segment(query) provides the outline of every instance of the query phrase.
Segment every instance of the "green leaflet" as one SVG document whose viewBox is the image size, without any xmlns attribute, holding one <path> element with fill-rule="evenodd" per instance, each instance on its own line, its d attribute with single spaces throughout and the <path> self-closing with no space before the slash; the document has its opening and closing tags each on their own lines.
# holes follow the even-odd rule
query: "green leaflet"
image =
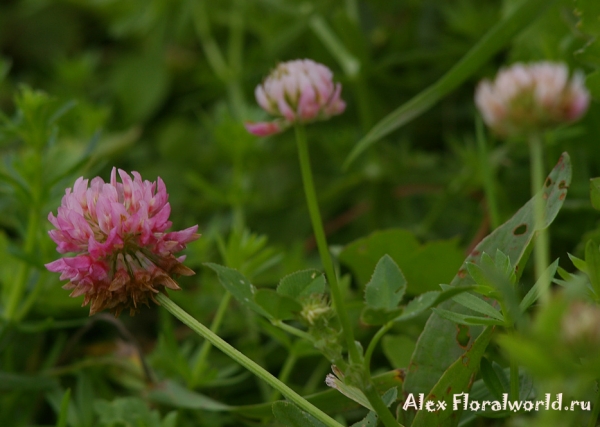
<svg viewBox="0 0 600 427">
<path fill-rule="evenodd" d="M 243 305 L 257 313 L 269 319 L 284 320 L 293 318 L 295 313 L 299 312 L 303 308 L 300 304 L 284 292 L 277 292 L 271 289 L 264 289 L 256 290 L 249 280 L 237 270 L 211 263 L 205 263 L 205 265 L 212 269 L 217 273 L 219 280 L 224 287 Z M 314 280 L 316 286 L 309 282 L 302 288 L 287 292 L 289 294 L 299 293 L 305 288 L 311 288 L 319 289 L 318 277 Z"/>
<path fill-rule="evenodd" d="M 490 304 L 479 297 L 473 294 L 466 293 L 462 293 L 453 298 L 454 301 L 464 306 L 481 314 L 494 318 L 503 322 L 504 318 L 500 312 Z"/>
<path fill-rule="evenodd" d="M 265 317 L 270 318 L 270 314 L 265 311 L 260 305 L 255 302 L 254 297 L 255 299 L 256 290 L 249 280 L 239 272 L 237 270 L 212 263 L 205 263 L 205 265 L 213 270 L 217 273 L 220 282 L 234 297 L 238 302 L 257 313 Z"/>
<path fill-rule="evenodd" d="M 255 292 L 254 298 L 256 303 L 268 313 L 273 319 L 280 320 L 286 320 L 294 318 L 294 314 L 298 313 L 302 310 L 302 306 L 295 300 L 284 295 L 281 295 L 274 290 L 270 289 L 260 289 Z"/>
<path fill-rule="evenodd" d="M 470 316 L 453 312 L 446 310 L 433 308 L 432 311 L 439 316 L 443 318 L 451 321 L 454 323 L 464 325 L 503 325 L 505 322 L 492 318 L 488 317 L 476 316 Z"/>
<path fill-rule="evenodd" d="M 526 311 L 539 297 L 539 290 L 543 281 L 549 281 L 553 280 L 557 270 L 559 260 L 557 259 L 549 266 L 543 274 L 529 291 L 524 297 L 521 301 L 519 307 L 522 312 Z"/>
<path fill-rule="evenodd" d="M 501 377 L 504 373 L 498 365 L 491 362 L 489 362 L 485 357 L 481 359 L 480 366 L 480 371 L 482 379 L 485 384 L 491 393 L 494 399 L 501 399 L 503 393 L 508 393 L 509 389 L 504 387 Z M 506 380 L 506 378 L 502 378 Z"/>
<path fill-rule="evenodd" d="M 392 310 L 396 308 L 404 295 L 406 288 L 406 280 L 403 275 L 401 270 L 390 256 L 386 254 L 378 262 L 370 282 L 366 285 L 365 292 L 365 301 L 368 306 L 377 309 Z"/>
<path fill-rule="evenodd" d="M 296 299 L 308 296 L 314 293 L 324 293 L 326 289 L 326 283 L 324 275 L 317 270 L 312 269 L 295 272 L 286 276 L 281 279 L 277 288 L 277 293 L 281 295 Z"/>
<path fill-rule="evenodd" d="M 462 356 L 481 332 L 481 327 L 463 326 L 459 331 L 456 324 L 432 313 L 417 343 L 404 385 L 404 393 L 429 393 L 451 365 Z M 534 199 L 531 199 L 509 220 L 480 242 L 467 258 L 451 283 L 451 286 L 463 286 L 473 284 L 472 278 L 468 276 L 466 269 L 467 263 L 480 263 L 482 252 L 495 253 L 498 249 L 508 256 L 513 266 L 518 265 L 534 235 L 534 222 L 533 215 Z M 546 205 L 546 227 L 553 221 L 561 207 L 571 180 L 571 166 L 568 154 L 564 153 L 546 180 L 546 186 L 537 196 L 543 195 Z M 462 314 L 469 314 L 468 310 L 451 299 L 441 304 L 438 308 Z M 468 342 L 459 338 L 459 332 L 463 336 L 467 334 Z M 455 392 L 461 392 L 459 388 L 454 388 Z"/>
<path fill-rule="evenodd" d="M 406 306 L 402 306 L 392 310 L 380 309 L 376 309 L 369 306 L 364 307 L 361 316 L 361 321 L 368 325 L 382 325 L 390 321 L 399 322 L 407 321 L 419 315 L 425 311 L 455 296 L 468 291 L 473 290 L 474 286 L 458 287 L 451 287 L 446 285 L 443 291 L 431 291 L 423 293 L 409 302 Z"/>
<path fill-rule="evenodd" d="M 459 248 L 457 239 L 432 241 L 421 245 L 412 232 L 395 228 L 378 231 L 350 243 L 344 248 L 339 257 L 340 261 L 351 269 L 360 284 L 365 284 L 369 281 L 378 262 L 385 254 L 389 255 L 398 266 L 406 279 L 407 285 L 406 293 L 414 295 L 418 295 L 428 291 L 439 291 L 438 285 L 449 281 L 463 261 L 463 250 Z M 430 268 L 432 258 L 436 260 L 436 269 Z"/>
<path fill-rule="evenodd" d="M 492 336 L 493 331 L 493 327 L 488 327 L 484 331 L 473 343 L 471 347 L 458 359 L 449 367 L 431 391 L 428 396 L 435 396 L 434 400 L 442 400 L 446 402 L 447 408 L 443 410 L 431 412 L 424 410 L 418 412 L 412 424 L 412 427 L 429 427 L 433 426 L 442 427 L 448 427 L 456 425 L 460 417 L 460 411 L 453 411 L 453 398 L 455 394 L 458 394 L 469 388 L 479 367 L 481 359 Z"/>
<path fill-rule="evenodd" d="M 364 419 L 352 425 L 351 427 L 376 427 L 378 422 L 378 419 L 376 413 L 372 411 L 370 411 Z"/>
</svg>

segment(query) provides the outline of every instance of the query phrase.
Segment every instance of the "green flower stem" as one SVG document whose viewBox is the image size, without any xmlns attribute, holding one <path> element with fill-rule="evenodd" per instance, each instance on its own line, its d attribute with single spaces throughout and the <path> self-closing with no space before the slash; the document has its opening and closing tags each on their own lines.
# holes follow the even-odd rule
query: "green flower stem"
<svg viewBox="0 0 600 427">
<path fill-rule="evenodd" d="M 377 414 L 380 420 L 385 427 L 403 427 L 395 418 L 383 401 L 383 400 L 375 388 L 372 383 L 365 387 L 363 391 L 369 402 Z"/>
<path fill-rule="evenodd" d="M 490 217 L 492 229 L 495 229 L 501 225 L 500 215 L 499 215 L 494 182 L 493 171 L 490 162 L 489 155 L 487 151 L 487 145 L 484 133 L 484 129 L 482 121 L 479 116 L 476 122 L 476 137 L 479 154 L 479 160 L 488 210 Z"/>
<path fill-rule="evenodd" d="M 191 379 L 189 384 L 192 388 L 198 385 L 201 377 L 205 370 L 206 366 L 206 362 L 212 346 L 211 341 L 205 340 L 201 348 L 193 369 Z M 214 318 L 211 324 L 210 329 L 213 333 L 217 333 L 220 327 L 231 298 L 231 295 L 227 290 L 222 298 Z"/>
<path fill-rule="evenodd" d="M 298 152 L 304 188 L 309 212 L 317 244 L 318 249 L 328 282 L 330 286 L 333 303 L 342 328 L 350 357 L 350 362 L 357 362 L 361 359 L 355 344 L 353 330 L 346 309 L 343 296 L 337 280 L 331 256 L 328 247 L 323 227 L 313 180 L 305 131 L 303 125 L 296 125 L 295 129 Z"/>
<path fill-rule="evenodd" d="M 213 345 L 277 390 L 284 396 L 303 410 L 309 413 L 327 426 L 332 427 L 343 427 L 339 423 L 299 395 L 290 388 L 252 360 L 226 342 L 208 328 L 196 320 L 165 295 L 160 292 L 156 297 L 157 301 L 169 312 Z"/>
<path fill-rule="evenodd" d="M 536 195 L 543 187 L 545 177 L 543 163 L 543 141 L 542 136 L 538 133 L 532 133 L 529 137 L 529 141 L 531 169 L 531 191 L 532 197 L 535 197 L 534 206 L 534 225 L 538 235 L 534 247 L 534 262 L 536 279 L 542 280 L 540 290 L 540 300 L 542 304 L 547 303 L 549 298 L 549 290 L 550 282 L 548 278 L 543 278 L 543 274 L 545 270 L 550 263 L 548 231 L 545 228 L 545 209 L 543 197 L 536 197 Z"/>
<path fill-rule="evenodd" d="M 283 383 L 287 382 L 292 371 L 298 359 L 296 355 L 293 351 L 290 351 L 279 374 L 278 379 Z M 272 403 L 280 398 L 281 394 L 278 390 L 273 390 L 271 395 L 270 400 Z"/>
<path fill-rule="evenodd" d="M 373 352 L 381 338 L 386 334 L 393 325 L 393 322 L 389 322 L 382 326 L 379 330 L 373 337 L 370 342 L 365 353 L 364 360 L 364 368 L 366 373 L 370 378 L 370 364 Z"/>
<path fill-rule="evenodd" d="M 389 321 L 387 324 L 383 325 L 373 337 L 370 342 L 365 353 L 364 360 L 364 371 L 369 383 L 364 388 L 364 392 L 371 405 L 376 411 L 378 415 L 385 427 L 398 427 L 400 425 L 395 419 L 383 401 L 381 397 L 374 388 L 371 378 L 370 369 L 370 365 L 373 352 L 381 338 L 387 333 L 394 323 Z"/>
<path fill-rule="evenodd" d="M 598 416 L 600 412 L 600 381 L 597 381 L 596 385 L 597 385 L 598 389 L 595 402 L 592 409 L 592 413 L 588 424 L 588 427 L 595 427 L 597 423 Z"/>
<path fill-rule="evenodd" d="M 303 339 L 307 340 L 312 343 L 314 342 L 314 338 L 308 333 L 292 326 L 287 324 L 280 320 L 277 320 L 270 322 L 275 326 L 291 334 Z"/>
</svg>

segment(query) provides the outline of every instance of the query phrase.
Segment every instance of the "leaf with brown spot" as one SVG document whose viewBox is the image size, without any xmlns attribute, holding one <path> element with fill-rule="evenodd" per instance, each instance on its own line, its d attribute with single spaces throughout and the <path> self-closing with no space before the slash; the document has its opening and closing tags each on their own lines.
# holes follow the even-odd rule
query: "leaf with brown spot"
<svg viewBox="0 0 600 427">
<path fill-rule="evenodd" d="M 432 313 L 419 339 L 411 360 L 411 364 L 420 368 L 408 371 L 404 386 L 404 393 L 429 393 L 450 366 L 464 354 L 465 350 L 456 340 L 456 324 Z M 475 282 L 466 272 L 467 263 L 479 263 L 483 253 L 494 254 L 499 250 L 509 257 L 512 266 L 518 266 L 534 236 L 535 228 L 533 211 L 536 200 L 532 198 L 509 220 L 498 228 L 478 244 L 472 253 L 477 255 L 469 255 L 450 284 L 452 286 L 462 286 L 471 285 Z M 571 163 L 567 153 L 563 153 L 559 161 L 549 175 L 551 184 L 541 190 L 536 197 L 548 196 L 544 201 L 545 209 L 546 227 L 553 221 L 562 206 L 564 197 L 571 181 Z M 471 316 L 476 314 L 450 299 L 437 307 L 441 309 Z M 479 326 L 465 326 L 470 334 L 469 346 L 480 335 L 483 328 Z M 513 230 L 523 224 L 527 226 L 522 234 L 514 234 Z M 454 385 L 454 393 L 461 393 L 461 389 Z"/>
<path fill-rule="evenodd" d="M 459 417 L 460 413 L 452 410 L 453 397 L 455 393 L 459 393 L 468 389 L 479 367 L 480 361 L 492 336 L 493 331 L 493 327 L 488 327 L 484 331 L 473 343 L 473 344 L 465 354 L 451 365 L 435 385 L 428 396 L 435 396 L 435 400 L 445 401 L 447 406 L 446 410 L 430 412 L 424 410 L 418 411 L 412 424 L 412 427 L 429 427 L 433 426 L 442 427 L 448 427 L 454 425 Z"/>
</svg>

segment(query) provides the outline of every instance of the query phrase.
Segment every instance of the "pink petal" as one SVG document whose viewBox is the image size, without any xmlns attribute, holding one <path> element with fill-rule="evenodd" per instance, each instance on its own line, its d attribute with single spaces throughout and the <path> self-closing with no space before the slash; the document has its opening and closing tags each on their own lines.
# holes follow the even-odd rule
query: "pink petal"
<svg viewBox="0 0 600 427">
<path fill-rule="evenodd" d="M 62 272 L 66 267 L 65 263 L 63 258 L 57 260 L 50 263 L 45 264 L 45 266 L 49 271 L 54 272 Z"/>
<path fill-rule="evenodd" d="M 244 125 L 247 131 L 255 135 L 263 137 L 279 133 L 283 130 L 277 122 L 245 122 Z"/>
</svg>

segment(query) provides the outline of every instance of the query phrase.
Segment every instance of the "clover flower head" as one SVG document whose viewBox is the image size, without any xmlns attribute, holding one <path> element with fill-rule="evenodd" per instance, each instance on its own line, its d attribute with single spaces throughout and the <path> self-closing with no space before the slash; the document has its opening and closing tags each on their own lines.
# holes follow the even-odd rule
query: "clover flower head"
<svg viewBox="0 0 600 427">
<path fill-rule="evenodd" d="M 302 309 L 300 313 L 301 318 L 305 320 L 308 324 L 312 326 L 320 320 L 325 320 L 325 323 L 328 318 L 332 317 L 333 312 L 325 294 L 317 294 L 310 295 L 302 301 Z"/>
<path fill-rule="evenodd" d="M 132 172 L 133 178 L 123 170 L 118 170 L 122 182 L 117 182 L 117 170 L 113 168 L 110 183 L 105 183 L 99 176 L 90 181 L 82 177 L 78 178 L 72 188 L 67 188 L 56 216 L 51 212 L 47 218 L 55 228 L 48 233 L 56 244 L 58 253 L 76 253 L 74 257 L 65 257 L 45 265 L 49 271 L 61 273 L 60 279 L 70 281 L 62 288 L 72 290 L 70 297 L 84 296 L 82 307 L 90 303 L 90 315 L 107 308 L 117 316 L 127 307 L 133 316 L 142 304 L 148 305 L 150 300 L 156 302 L 154 295 L 160 291 L 166 292 L 166 288 L 180 290 L 172 275 L 194 275 L 193 271 L 182 264 L 186 256 L 175 257 L 174 254 L 184 249 L 187 243 L 198 239 L 197 225 L 181 231 L 165 232 L 172 224 L 169 219 L 171 209 L 165 184 L 159 177 L 156 182 L 143 181 L 139 173 Z"/>
<path fill-rule="evenodd" d="M 281 132 L 295 123 L 308 123 L 318 120 L 326 120 L 332 116 L 340 114 L 345 110 L 346 104 L 341 98 L 341 83 L 333 83 L 333 75 L 330 69 L 321 64 L 309 59 L 281 62 L 256 89 L 255 96 L 258 103 L 264 110 L 277 118 L 271 122 L 248 122 L 244 125 L 249 132 L 259 136 L 266 136 Z"/>
<path fill-rule="evenodd" d="M 548 62 L 540 62 L 527 65 L 519 63 L 501 70 L 494 81 L 484 80 L 478 84 L 475 96 L 475 102 L 487 125 L 501 136 L 509 136 L 520 135 L 535 131 L 545 130 L 562 124 L 576 121 L 585 113 L 589 105 L 590 95 L 585 87 L 583 75 L 577 71 L 569 80 L 569 70 L 565 64 Z"/>
</svg>

